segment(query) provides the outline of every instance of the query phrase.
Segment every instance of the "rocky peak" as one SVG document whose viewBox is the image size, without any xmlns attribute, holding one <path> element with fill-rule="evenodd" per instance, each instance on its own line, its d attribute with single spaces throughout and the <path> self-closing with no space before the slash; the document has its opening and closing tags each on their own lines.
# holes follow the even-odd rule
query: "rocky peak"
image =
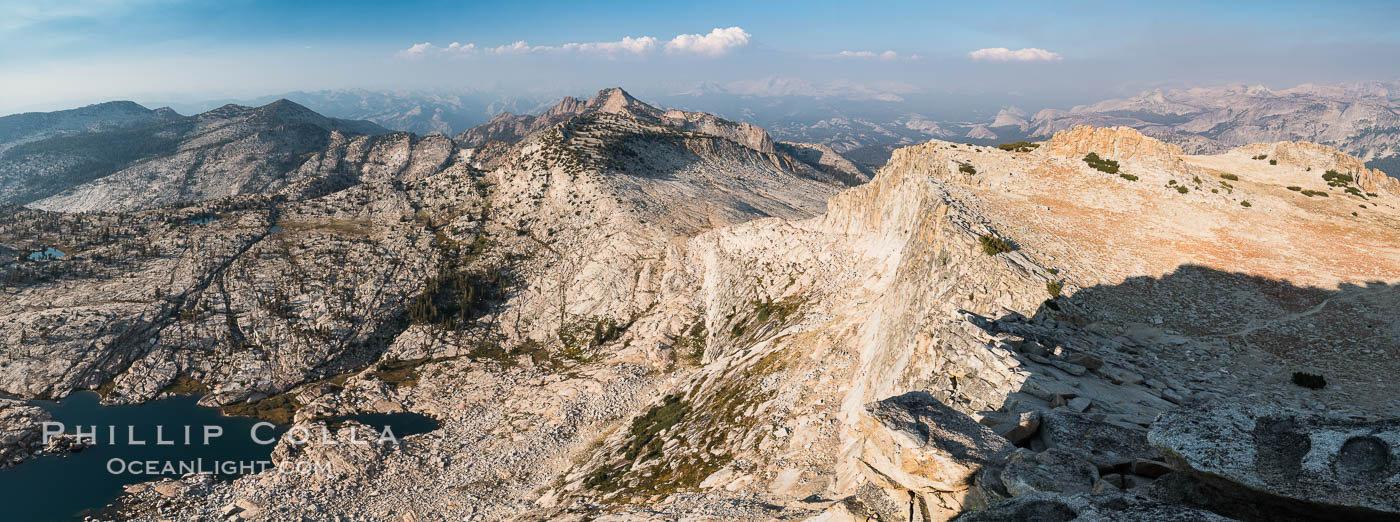
<svg viewBox="0 0 1400 522">
<path fill-rule="evenodd" d="M 546 118 L 551 118 L 559 116 L 580 114 L 585 110 L 587 103 L 571 96 L 564 98 L 558 103 L 542 114 L 541 117 Z M 499 113 L 492 120 L 503 119 L 513 116 L 509 113 Z"/>
<path fill-rule="evenodd" d="M 1012 126 L 1023 127 L 1028 124 L 1026 119 L 1027 115 L 1024 111 L 1016 107 L 1008 107 L 999 111 L 991 124 L 991 127 L 997 127 Z"/>
<path fill-rule="evenodd" d="M 1145 135 L 1134 129 L 1126 127 L 1103 128 L 1086 126 L 1078 126 L 1072 129 L 1058 132 L 1036 152 L 1079 159 L 1091 152 L 1103 157 L 1130 163 L 1177 163 L 1184 153 L 1180 147 L 1166 143 Z"/>
<path fill-rule="evenodd" d="M 760 152 L 770 153 L 774 151 L 774 142 L 764 129 L 744 122 L 735 122 L 723 119 L 708 113 L 696 112 L 689 112 L 672 109 L 662 114 L 661 118 L 667 125 L 724 137 L 745 145 Z"/>
<path fill-rule="evenodd" d="M 256 109 L 258 114 L 272 117 L 286 121 L 300 121 L 324 119 L 324 117 L 308 108 L 284 98 L 282 98 Z"/>
<path fill-rule="evenodd" d="M 614 87 L 598 91 L 597 95 L 587 103 L 584 112 L 600 112 L 616 114 L 624 114 L 635 117 L 655 119 L 661 114 L 658 109 L 636 99 L 619 87 Z"/>
</svg>

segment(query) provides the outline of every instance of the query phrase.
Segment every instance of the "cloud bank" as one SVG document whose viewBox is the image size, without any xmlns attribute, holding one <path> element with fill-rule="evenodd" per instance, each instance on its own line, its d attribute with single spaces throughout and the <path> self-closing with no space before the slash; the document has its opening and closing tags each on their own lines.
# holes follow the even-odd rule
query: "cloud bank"
<svg viewBox="0 0 1400 522">
<path fill-rule="evenodd" d="M 971 51 L 968 56 L 975 61 L 1010 62 L 1032 62 L 1036 61 L 1051 62 L 1057 62 L 1063 60 L 1062 56 L 1057 53 L 1038 48 L 1025 48 L 1017 50 L 1012 50 L 1002 47 L 1000 48 L 987 48 Z"/>
<path fill-rule="evenodd" d="M 906 55 L 902 56 L 893 50 L 888 50 L 881 52 L 869 51 L 865 50 L 859 51 L 844 50 L 834 55 L 828 55 L 827 57 L 868 60 L 891 61 L 899 59 L 912 61 L 921 58 L 917 55 Z"/>
<path fill-rule="evenodd" d="M 428 42 L 418 43 L 398 52 L 397 57 L 412 60 L 417 60 L 433 56 L 466 57 L 547 53 L 576 53 L 603 56 L 611 58 L 626 56 L 642 57 L 663 50 L 666 54 L 712 57 L 722 56 L 748 45 L 752 36 L 738 26 L 726 28 L 714 28 L 709 34 L 681 34 L 664 43 L 655 37 L 647 36 L 636 37 L 626 36 L 616 41 L 592 42 L 575 42 L 558 45 L 533 46 L 522 40 L 511 44 L 491 47 L 467 43 L 454 42 L 446 46 L 438 46 Z"/>
</svg>

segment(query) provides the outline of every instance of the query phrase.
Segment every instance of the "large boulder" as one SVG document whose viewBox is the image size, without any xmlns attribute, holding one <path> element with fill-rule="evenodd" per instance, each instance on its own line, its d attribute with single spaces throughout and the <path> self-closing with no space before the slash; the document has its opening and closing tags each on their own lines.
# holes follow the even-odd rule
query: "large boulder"
<svg viewBox="0 0 1400 522">
<path fill-rule="evenodd" d="M 1064 408 L 1055 408 L 1042 415 L 1041 435 L 1047 446 L 1079 452 L 1102 471 L 1130 464 L 1136 460 L 1156 458 L 1156 452 L 1148 443 L 1146 434 L 1142 431 L 1097 421 L 1086 415 Z"/>
<path fill-rule="evenodd" d="M 975 474 L 984 467 L 1001 463 L 1015 448 L 1008 441 L 966 415 L 943 404 L 927 392 L 911 392 L 867 405 L 865 415 L 859 420 L 862 442 L 861 461 L 874 473 L 866 473 L 872 480 L 887 487 L 924 492 L 950 492 L 966 490 L 971 486 Z"/>
<path fill-rule="evenodd" d="M 1071 494 L 1091 492 L 1099 476 L 1097 469 L 1082 458 L 1080 454 L 1060 449 L 1051 449 L 1037 454 L 1023 449 L 1010 457 L 1000 473 L 1001 483 L 1011 496 L 1021 496 L 1038 492 L 1054 492 Z"/>
<path fill-rule="evenodd" d="M 967 512 L 953 520 L 960 522 L 990 522 L 1013 521 L 1055 522 L 1084 521 L 1165 522 L 1196 521 L 1205 522 L 1226 521 L 1230 519 L 1205 511 L 1175 504 L 1166 503 L 1143 496 L 1125 493 L 1114 493 L 1099 495 L 1069 495 L 1041 492 L 1001 501 L 983 510 Z"/>
<path fill-rule="evenodd" d="M 1274 510 L 1298 519 L 1366 520 L 1400 519 L 1400 418 L 1368 421 L 1310 415 L 1270 408 L 1219 407 L 1208 409 L 1189 409 L 1164 413 L 1152 426 L 1148 439 L 1161 450 L 1173 467 L 1190 473 L 1214 493 L 1214 502 L 1227 512 L 1248 508 L 1245 518 L 1276 518 Z"/>
</svg>

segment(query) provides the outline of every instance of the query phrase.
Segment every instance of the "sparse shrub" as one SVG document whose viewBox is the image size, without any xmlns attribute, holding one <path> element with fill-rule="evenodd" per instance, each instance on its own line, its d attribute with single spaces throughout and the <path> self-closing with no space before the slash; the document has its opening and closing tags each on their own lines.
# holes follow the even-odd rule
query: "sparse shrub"
<svg viewBox="0 0 1400 522">
<path fill-rule="evenodd" d="M 1014 249 L 1013 245 L 1001 238 L 993 235 L 988 234 L 978 237 L 983 251 L 986 255 L 995 255 L 1012 251 Z"/>
<path fill-rule="evenodd" d="M 1168 185 L 1176 185 L 1177 183 L 1177 181 L 1173 179 L 1174 180 L 1169 180 Z"/>
<path fill-rule="evenodd" d="M 689 403 L 674 395 L 668 395 L 663 399 L 662 404 L 653 407 L 644 414 L 634 418 L 629 433 L 629 442 L 625 448 L 625 455 L 630 460 L 634 460 L 641 455 L 646 460 L 660 456 L 664 440 L 659 437 L 660 433 L 673 426 L 686 417 L 692 411 Z"/>
<path fill-rule="evenodd" d="M 1332 187 L 1343 187 L 1355 181 L 1354 177 L 1348 174 L 1343 174 L 1333 170 L 1327 170 L 1321 177 Z"/>
<path fill-rule="evenodd" d="M 1268 158 L 1267 154 L 1261 154 L 1252 157 L 1253 160 L 1263 160 Z"/>
<path fill-rule="evenodd" d="M 1180 194 L 1185 194 L 1189 192 L 1189 190 L 1186 186 L 1182 185 L 1181 186 L 1177 186 L 1176 189 Z"/>
<path fill-rule="evenodd" d="M 1288 190 L 1297 192 L 1302 190 L 1302 188 L 1298 186 L 1289 186 L 1285 188 L 1289 189 Z"/>
<path fill-rule="evenodd" d="M 1138 176 L 1133 175 L 1124 173 L 1120 173 L 1119 176 L 1124 179 L 1130 181 L 1136 181 L 1140 179 Z"/>
<path fill-rule="evenodd" d="M 959 166 L 959 172 L 970 175 L 976 174 L 976 169 L 972 165 L 964 164 Z"/>
<path fill-rule="evenodd" d="M 1056 298 L 1060 296 L 1063 287 L 1063 283 L 1058 281 L 1047 281 L 1046 285 L 1047 291 L 1052 298 Z"/>
<path fill-rule="evenodd" d="M 1004 143 L 997 146 L 1002 150 L 1016 152 L 1029 152 L 1039 147 L 1040 143 L 1036 143 L 1021 141 L 1022 142 Z"/>
<path fill-rule="evenodd" d="M 1275 159 L 1270 159 L 1268 161 L 1270 165 L 1277 165 L 1277 160 Z"/>
<path fill-rule="evenodd" d="M 1296 385 L 1311 389 L 1322 389 L 1327 385 L 1326 380 L 1322 375 L 1313 374 L 1302 372 L 1294 372 L 1292 375 L 1292 382 Z"/>
<path fill-rule="evenodd" d="M 1323 191 L 1303 190 L 1301 193 L 1306 196 L 1311 197 L 1315 196 L 1330 197 L 1329 194 Z"/>
<path fill-rule="evenodd" d="M 1117 161 L 1100 158 L 1096 153 L 1090 151 L 1083 159 L 1084 162 L 1094 169 L 1110 174 L 1114 174 L 1118 173 L 1120 167 Z"/>
<path fill-rule="evenodd" d="M 1223 173 L 1219 175 L 1223 179 L 1233 181 L 1237 181 L 1240 179 L 1237 175 L 1230 173 Z"/>
<path fill-rule="evenodd" d="M 1246 200 L 1243 200 L 1239 203 L 1244 207 L 1252 207 L 1251 203 Z"/>
</svg>

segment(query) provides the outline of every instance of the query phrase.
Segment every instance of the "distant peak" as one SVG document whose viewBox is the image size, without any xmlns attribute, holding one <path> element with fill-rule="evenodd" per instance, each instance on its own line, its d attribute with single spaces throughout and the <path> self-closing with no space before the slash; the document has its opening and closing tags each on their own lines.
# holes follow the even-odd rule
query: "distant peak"
<svg viewBox="0 0 1400 522">
<path fill-rule="evenodd" d="M 600 90 L 596 96 L 596 99 L 609 99 L 615 97 L 620 97 L 625 100 L 634 100 L 636 99 L 620 87 L 612 87 Z"/>
<path fill-rule="evenodd" d="M 271 112 L 281 114 L 308 114 L 306 113 L 316 114 L 311 109 L 285 98 L 281 98 L 259 108 L 262 112 Z"/>
<path fill-rule="evenodd" d="M 626 114 L 636 117 L 647 117 L 656 118 L 660 116 L 661 111 L 645 103 L 638 100 L 619 87 L 614 87 L 599 91 L 595 97 L 587 103 L 587 108 L 592 111 L 619 114 Z"/>
</svg>

